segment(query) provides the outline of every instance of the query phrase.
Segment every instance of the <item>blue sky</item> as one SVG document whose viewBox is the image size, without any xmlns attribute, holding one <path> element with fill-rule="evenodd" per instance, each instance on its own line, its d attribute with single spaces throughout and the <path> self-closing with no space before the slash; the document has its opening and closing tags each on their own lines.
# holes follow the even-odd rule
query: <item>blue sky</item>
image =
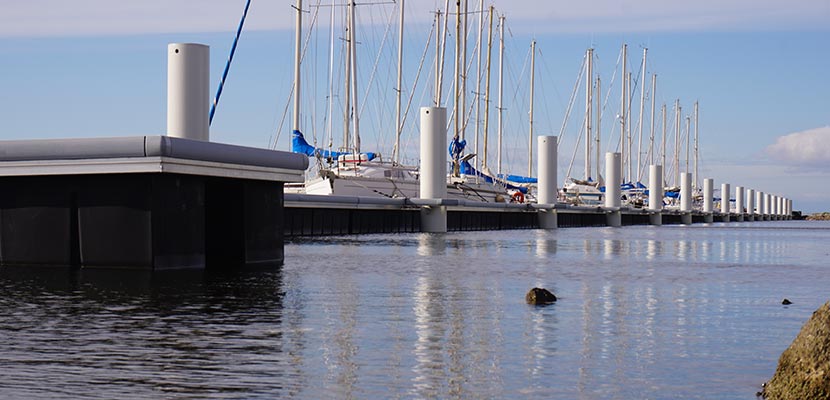
<svg viewBox="0 0 830 400">
<path fill-rule="evenodd" d="M 602 77 L 604 91 L 608 89 L 622 42 L 629 44 L 631 69 L 638 70 L 643 46 L 649 48 L 648 73 L 658 73 L 657 105 L 680 99 L 686 115 L 695 100 L 700 102 L 701 177 L 742 186 L 794 198 L 794 207 L 808 212 L 830 210 L 830 4 L 825 0 L 808 0 L 790 4 L 778 1 L 701 1 L 694 4 L 659 1 L 590 1 L 573 4 L 537 0 L 493 5 L 507 17 L 506 163 L 516 173 L 526 173 L 527 115 L 527 58 L 530 39 L 537 39 L 536 134 L 559 134 L 568 98 L 587 47 L 595 47 L 595 73 Z M 150 1 L 135 3 L 81 0 L 70 3 L 54 0 L 39 0 L 5 5 L 0 20 L 0 139 L 164 134 L 166 113 L 166 44 L 172 42 L 199 42 L 211 45 L 211 80 L 215 90 L 245 1 Z M 293 57 L 293 15 L 290 1 L 254 1 L 211 133 L 212 140 L 264 147 L 280 132 L 279 148 L 287 148 L 287 121 L 280 125 L 290 92 Z M 359 22 L 367 27 L 361 46 L 361 83 L 368 83 L 375 56 L 380 53 L 381 66 L 375 73 L 364 117 L 364 146 L 376 145 L 385 154 L 391 153 L 390 128 L 395 32 L 382 50 L 379 43 L 394 6 L 371 6 L 372 10 L 360 9 Z M 325 132 L 328 27 L 322 26 L 313 38 L 318 47 L 309 53 L 306 71 L 303 131 Z M 411 86 L 431 26 L 432 10 L 443 6 L 444 1 L 407 1 L 405 89 Z M 570 163 L 584 106 L 581 90 L 560 148 L 560 176 Z M 613 87 L 603 119 L 604 152 L 619 102 L 618 81 Z M 428 104 L 432 67 L 428 64 L 413 95 L 413 109 Z M 411 118 L 403 140 L 417 143 L 415 120 Z M 447 63 L 446 91 L 453 65 Z M 329 11 L 321 11 L 320 20 L 327 20 Z M 475 32 L 468 47 L 473 54 Z M 632 106 L 639 108 L 639 92 Z M 431 49 L 425 63 L 433 62 Z"/>
</svg>

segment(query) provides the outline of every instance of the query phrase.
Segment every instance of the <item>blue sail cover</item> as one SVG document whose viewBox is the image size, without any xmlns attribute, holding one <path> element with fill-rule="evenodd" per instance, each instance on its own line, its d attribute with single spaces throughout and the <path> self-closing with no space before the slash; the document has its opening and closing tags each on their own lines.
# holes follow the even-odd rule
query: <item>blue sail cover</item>
<svg viewBox="0 0 830 400">
<path fill-rule="evenodd" d="M 342 155 L 351 155 L 351 152 L 341 152 L 333 151 L 317 148 L 309 144 L 304 138 L 303 134 L 297 130 L 293 130 L 292 147 L 292 152 L 297 153 L 305 154 L 310 157 L 332 158 L 335 159 Z M 360 153 L 362 154 L 366 154 L 368 160 L 372 160 L 376 158 L 376 154 L 372 152 Z"/>
<path fill-rule="evenodd" d="M 466 145 L 466 140 L 460 140 L 457 138 L 453 138 L 448 148 L 449 153 L 453 160 L 458 160 Z M 520 175 L 498 174 L 499 179 L 520 184 L 525 183 L 538 183 L 537 178 L 518 176 Z M 467 162 L 463 162 L 461 166 L 461 172 L 470 175 L 485 176 L 477 171 L 474 173 L 470 173 L 464 172 L 466 168 L 470 168 L 470 170 L 475 171 L 471 165 Z M 491 179 L 487 182 L 492 182 L 492 178 L 488 176 L 486 178 Z"/>
<path fill-rule="evenodd" d="M 486 182 L 491 183 L 495 182 L 492 177 L 481 172 L 476 170 L 468 161 L 461 161 L 460 166 L 460 173 L 467 175 L 472 175 L 477 176 L 483 178 Z M 506 186 L 508 189 L 517 190 L 524 194 L 527 194 L 528 188 L 515 186 L 508 183 Z"/>
<path fill-rule="evenodd" d="M 637 189 L 648 189 L 643 184 L 639 182 L 635 183 L 627 182 L 629 183 L 622 183 L 620 186 L 621 191 L 632 190 L 636 188 Z M 599 188 L 600 192 L 605 193 L 606 191 L 606 186 L 603 186 Z M 591 182 L 591 179 L 589 178 L 588 182 Z"/>
<path fill-rule="evenodd" d="M 466 145 L 466 140 L 458 140 L 458 138 L 453 138 L 448 148 L 449 153 L 453 160 L 458 160 Z"/>
<path fill-rule="evenodd" d="M 520 176 L 518 175 L 502 174 L 497 176 L 501 179 L 516 183 L 538 183 L 538 178 Z"/>
</svg>

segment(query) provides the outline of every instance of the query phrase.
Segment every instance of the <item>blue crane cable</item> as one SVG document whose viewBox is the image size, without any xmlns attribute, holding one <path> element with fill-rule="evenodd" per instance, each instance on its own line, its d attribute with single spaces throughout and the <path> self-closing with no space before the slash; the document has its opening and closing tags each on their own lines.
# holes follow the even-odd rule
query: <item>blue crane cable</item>
<svg viewBox="0 0 830 400">
<path fill-rule="evenodd" d="M 224 86 L 235 52 L 239 38 L 241 34 L 251 1 L 252 0 L 247 0 L 242 17 L 238 26 L 235 38 L 232 45 L 228 60 L 225 67 L 219 86 L 210 110 L 209 119 L 209 125 L 211 124 Z"/>
</svg>

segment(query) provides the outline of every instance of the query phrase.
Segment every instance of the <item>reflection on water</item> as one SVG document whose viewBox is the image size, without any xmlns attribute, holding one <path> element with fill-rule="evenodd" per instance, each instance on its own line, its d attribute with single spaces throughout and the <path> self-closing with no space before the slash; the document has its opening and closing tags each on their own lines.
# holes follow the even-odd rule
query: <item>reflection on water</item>
<svg viewBox="0 0 830 400">
<path fill-rule="evenodd" d="M 826 300 L 829 224 L 774 222 L 684 227 L 678 226 L 359 236 L 294 241 L 286 245 L 286 263 L 281 269 L 217 273 L 178 273 L 150 274 L 119 271 L 52 271 L 0 268 L 0 369 L 0 393 L 11 398 L 51 397 L 104 398 L 213 397 L 258 398 L 293 397 L 330 398 L 510 398 L 543 395 L 564 398 L 752 398 L 759 385 L 771 376 L 779 355 L 811 312 Z M 524 304 L 524 293 L 534 285 L 551 289 L 561 301 L 541 308 Z M 783 308 L 780 298 L 788 297 L 796 304 Z"/>
</svg>

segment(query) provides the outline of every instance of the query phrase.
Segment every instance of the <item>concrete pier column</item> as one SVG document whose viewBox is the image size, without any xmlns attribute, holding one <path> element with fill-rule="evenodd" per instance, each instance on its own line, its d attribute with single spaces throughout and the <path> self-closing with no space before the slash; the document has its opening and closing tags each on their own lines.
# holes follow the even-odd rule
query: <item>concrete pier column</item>
<svg viewBox="0 0 830 400">
<path fill-rule="evenodd" d="M 688 225 L 692 223 L 692 177 L 691 173 L 681 173 L 680 188 L 680 195 L 681 205 L 680 210 L 682 214 L 681 217 L 681 222 Z"/>
<path fill-rule="evenodd" d="M 784 210 L 785 198 L 783 197 L 779 197 L 779 211 L 780 219 L 783 220 L 785 219 L 785 208 Z"/>
<path fill-rule="evenodd" d="M 538 212 L 539 220 L 539 224 L 542 229 L 554 229 L 558 227 L 558 217 L 557 212 L 553 207 L 557 199 L 557 185 L 558 179 L 557 162 L 558 156 L 557 152 L 558 136 L 540 136 L 537 138 L 538 158 L 538 186 L 537 201 L 539 206 L 544 208 L 540 208 Z"/>
<path fill-rule="evenodd" d="M 770 211 L 771 219 L 772 220 L 778 220 L 778 196 L 774 195 L 771 195 Z"/>
<path fill-rule="evenodd" d="M 619 210 L 621 206 L 621 189 L 622 177 L 621 173 L 622 169 L 621 157 L 621 153 L 606 152 L 606 190 L 605 207 L 611 209 L 607 215 L 607 226 L 620 227 L 622 223 L 621 214 Z"/>
<path fill-rule="evenodd" d="M 436 204 L 423 206 L 420 212 L 421 218 L 421 231 L 426 232 L 447 232 L 447 213 L 446 206 L 441 205 L 440 201 L 446 197 L 447 181 L 446 173 L 447 163 L 447 154 L 445 150 L 446 140 L 446 108 L 440 107 L 422 107 L 420 111 L 420 188 L 420 199 L 436 200 Z"/>
<path fill-rule="evenodd" d="M 195 43 L 172 43 L 168 45 L 167 100 L 167 135 L 173 137 L 209 141 L 209 107 L 210 101 L 209 84 L 209 46 Z"/>
<path fill-rule="evenodd" d="M 770 194 L 765 194 L 764 197 L 764 219 L 768 221 L 771 220 L 771 207 L 772 195 Z"/>
<path fill-rule="evenodd" d="M 713 179 L 709 178 L 705 178 L 703 182 L 703 203 L 704 221 L 707 223 L 713 223 L 713 192 L 714 184 Z"/>
<path fill-rule="evenodd" d="M 721 212 L 723 215 L 723 222 L 730 222 L 730 207 L 731 187 L 729 183 L 723 183 L 721 186 Z"/>
<path fill-rule="evenodd" d="M 774 209 L 776 217 L 776 220 L 781 220 L 783 214 L 781 208 L 781 201 L 782 197 L 778 196 L 775 196 Z"/>
<path fill-rule="evenodd" d="M 756 194 L 754 189 L 748 189 L 746 198 L 747 200 L 747 221 L 755 221 L 755 200 Z"/>
<path fill-rule="evenodd" d="M 658 226 L 662 225 L 662 214 L 664 189 L 663 186 L 663 169 L 662 165 L 650 165 L 649 172 L 649 200 L 650 224 Z"/>
<path fill-rule="evenodd" d="M 745 206 L 745 188 L 741 186 L 736 186 L 735 190 L 736 200 L 736 206 L 737 222 L 744 222 Z"/>
<path fill-rule="evenodd" d="M 756 220 L 760 221 L 764 221 L 764 209 L 765 193 L 761 191 L 756 191 Z"/>
</svg>

